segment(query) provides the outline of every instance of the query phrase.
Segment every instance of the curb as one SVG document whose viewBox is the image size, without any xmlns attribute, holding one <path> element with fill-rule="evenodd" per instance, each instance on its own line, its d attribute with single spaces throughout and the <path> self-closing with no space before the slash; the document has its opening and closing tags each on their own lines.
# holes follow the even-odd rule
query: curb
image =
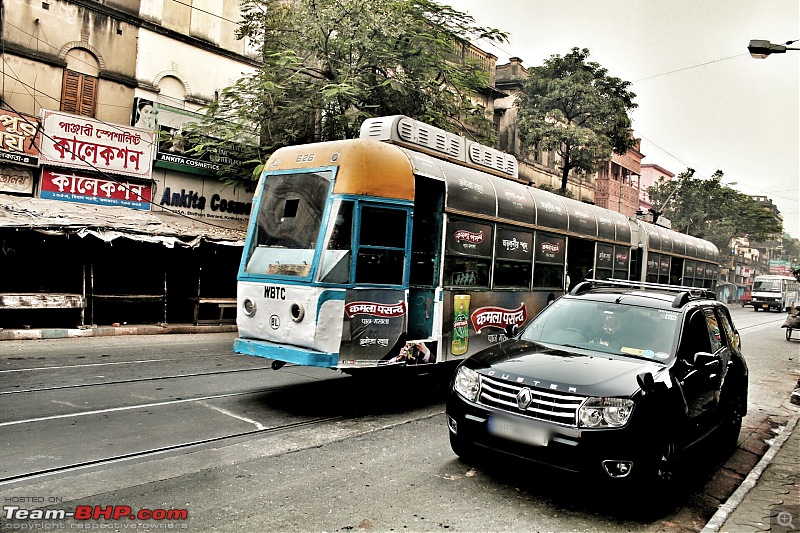
<svg viewBox="0 0 800 533">
<path fill-rule="evenodd" d="M 756 484 L 767 467 L 778 453 L 785 442 L 789 439 L 796 427 L 800 418 L 800 413 L 796 413 L 787 423 L 784 429 L 775 439 L 773 443 L 764 455 L 733 494 L 718 509 L 705 526 L 700 533 L 718 533 L 726 521 L 741 503 L 749 492 Z"/>
<path fill-rule="evenodd" d="M 204 333 L 235 332 L 239 330 L 235 324 L 206 325 L 177 324 L 169 325 L 110 326 L 81 329 L 82 328 L 20 329 L 0 330 L 0 341 L 11 340 L 45 340 L 65 338 L 114 336 L 125 335 L 187 334 Z"/>
</svg>

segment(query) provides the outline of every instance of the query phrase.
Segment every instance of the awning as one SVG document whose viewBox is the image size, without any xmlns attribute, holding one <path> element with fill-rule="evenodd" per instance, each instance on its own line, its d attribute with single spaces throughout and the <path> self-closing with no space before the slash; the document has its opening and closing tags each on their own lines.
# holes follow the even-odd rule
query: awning
<svg viewBox="0 0 800 533">
<path fill-rule="evenodd" d="M 196 219 L 165 212 L 151 212 L 116 206 L 102 206 L 0 194 L 0 229 L 8 228 L 27 229 L 50 235 L 73 234 L 82 237 L 92 235 L 107 242 L 121 237 L 144 242 L 159 243 L 170 248 L 176 246 L 195 247 L 204 241 L 225 245 L 244 246 L 245 231 L 219 222 L 207 223 Z"/>
</svg>

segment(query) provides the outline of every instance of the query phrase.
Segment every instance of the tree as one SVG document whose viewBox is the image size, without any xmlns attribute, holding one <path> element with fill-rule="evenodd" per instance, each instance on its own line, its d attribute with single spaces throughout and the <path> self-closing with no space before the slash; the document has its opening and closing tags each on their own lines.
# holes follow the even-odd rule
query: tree
<svg viewBox="0 0 800 533">
<path fill-rule="evenodd" d="M 248 137 L 257 141 L 249 159 L 256 177 L 268 155 L 281 146 L 356 137 L 363 119 L 376 116 L 403 114 L 451 131 L 468 123 L 471 131 L 485 137 L 492 136 L 491 123 L 471 97 L 488 85 L 489 72 L 481 65 L 458 54 L 472 37 L 504 42 L 507 36 L 499 30 L 475 26 L 473 17 L 429 0 L 300 0 L 244 0 L 242 4 L 244 20 L 237 35 L 262 49 L 262 66 L 253 74 L 242 78 L 224 90 L 208 108 L 209 123 L 196 127 L 192 133 L 213 137 L 216 141 L 203 143 L 199 149 L 214 149 L 215 145 L 238 141 Z"/>
<path fill-rule="evenodd" d="M 689 168 L 673 180 L 662 180 L 648 189 L 653 205 L 658 207 L 657 213 L 663 211 L 663 215 L 671 220 L 673 229 L 710 241 L 724 254 L 729 248 L 733 238 L 746 236 L 755 241 L 774 239 L 782 230 L 781 224 L 770 211 L 765 209 L 750 197 L 722 184 L 724 173 L 719 169 L 708 179 L 702 179 L 694 176 L 694 169 Z"/>
<path fill-rule="evenodd" d="M 561 189 L 566 192 L 569 171 L 591 173 L 596 171 L 600 162 L 608 160 L 612 153 L 623 154 L 636 144 L 631 135 L 631 123 L 628 113 L 638 106 L 633 102 L 635 94 L 627 90 L 631 83 L 608 75 L 608 71 L 595 62 L 587 62 L 590 50 L 574 48 L 566 56 L 552 55 L 542 66 L 531 68 L 515 105 L 519 107 L 517 126 L 524 144 L 554 151 L 560 156 Z"/>
</svg>

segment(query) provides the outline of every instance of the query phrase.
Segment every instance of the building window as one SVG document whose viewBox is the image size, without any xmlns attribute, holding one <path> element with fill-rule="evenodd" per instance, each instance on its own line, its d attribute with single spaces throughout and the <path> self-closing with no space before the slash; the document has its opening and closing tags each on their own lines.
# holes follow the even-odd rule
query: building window
<svg viewBox="0 0 800 533">
<path fill-rule="evenodd" d="M 85 116 L 94 117 L 96 112 L 97 96 L 98 78 L 70 70 L 65 69 L 63 79 L 60 110 L 67 112 Z"/>
</svg>

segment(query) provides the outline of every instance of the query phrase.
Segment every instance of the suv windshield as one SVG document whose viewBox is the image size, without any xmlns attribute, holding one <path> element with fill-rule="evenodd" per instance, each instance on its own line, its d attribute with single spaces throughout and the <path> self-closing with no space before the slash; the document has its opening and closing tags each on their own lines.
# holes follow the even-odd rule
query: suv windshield
<svg viewBox="0 0 800 533">
<path fill-rule="evenodd" d="M 262 198 L 256 218 L 254 241 L 247 260 L 246 269 L 247 273 L 305 277 L 309 275 L 321 224 L 324 209 L 332 176 L 330 171 L 268 175 L 264 177 L 264 188 L 261 194 Z"/>
<path fill-rule="evenodd" d="M 561 298 L 542 311 L 521 334 L 522 339 L 535 342 L 590 349 L 606 353 L 621 354 L 663 361 L 671 358 L 673 344 L 679 327 L 679 312 L 605 302 Z"/>
</svg>

